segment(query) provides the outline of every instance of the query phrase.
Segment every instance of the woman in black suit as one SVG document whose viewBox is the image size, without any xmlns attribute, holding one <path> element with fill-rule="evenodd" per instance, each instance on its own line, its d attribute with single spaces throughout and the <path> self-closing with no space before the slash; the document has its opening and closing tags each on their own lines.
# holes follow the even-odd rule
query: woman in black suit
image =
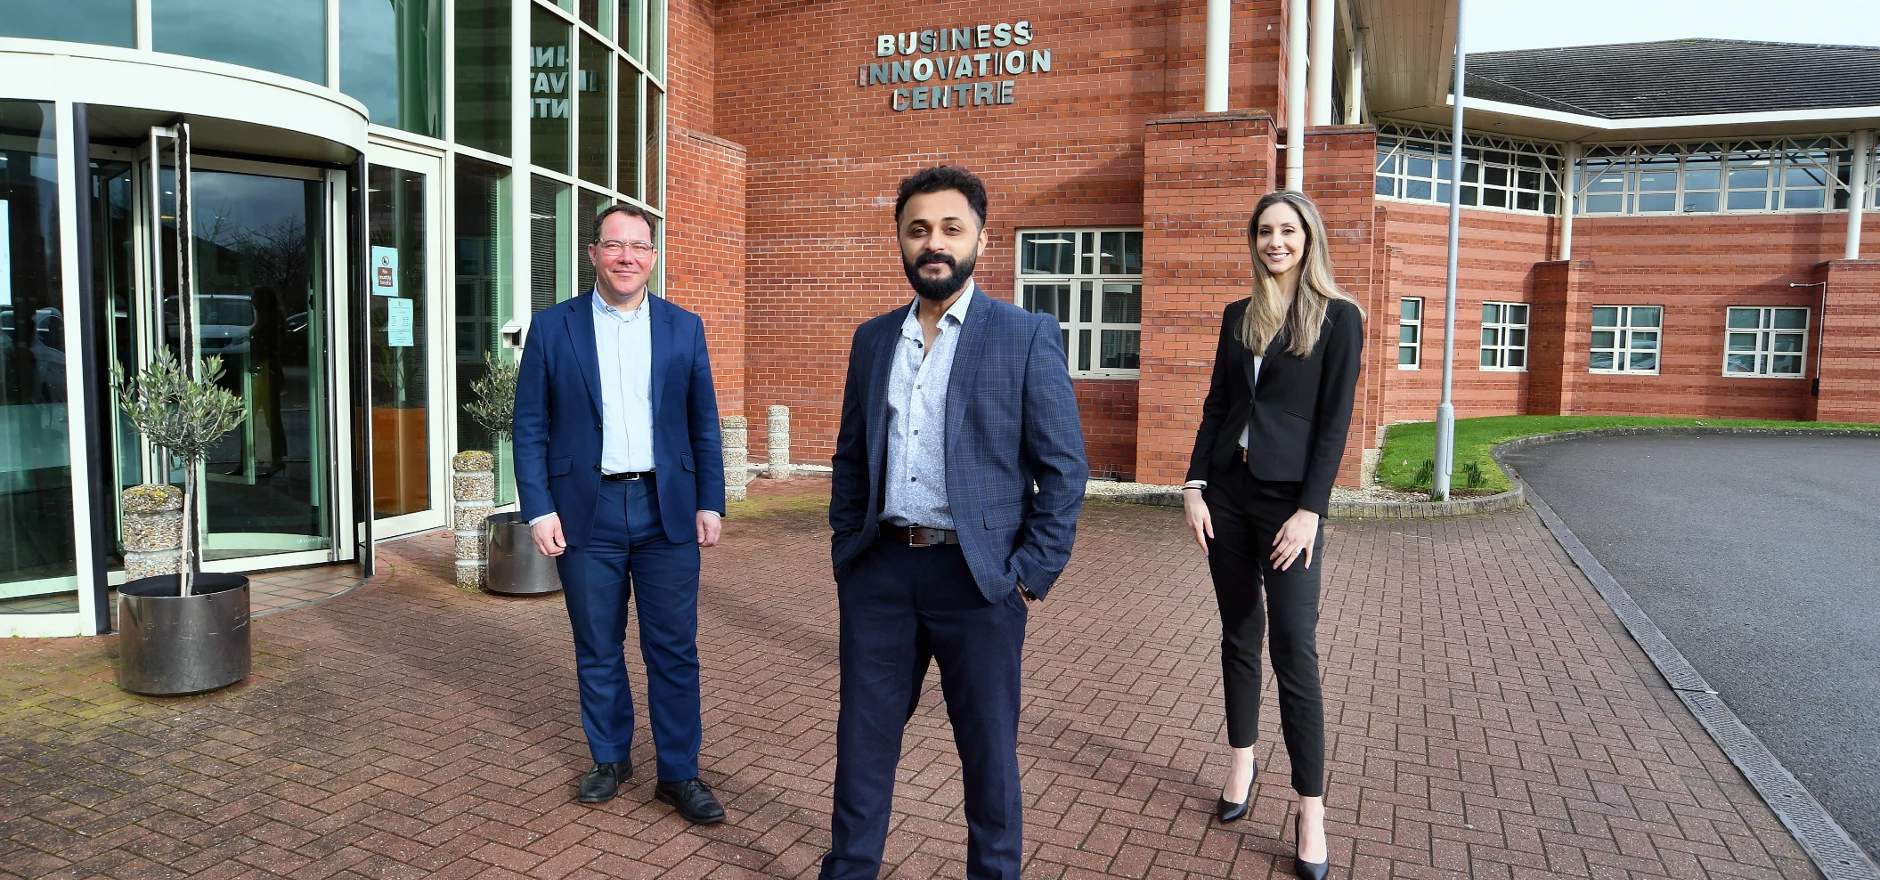
<svg viewBox="0 0 1880 880">
<path fill-rule="evenodd" d="M 1265 196 L 1256 206 L 1247 233 L 1254 264 L 1253 294 L 1226 307 L 1210 385 L 1183 493 L 1186 522 L 1208 559 L 1223 625 L 1222 664 L 1232 768 L 1217 808 L 1220 821 L 1233 821 L 1248 814 L 1256 771 L 1252 748 L 1257 737 L 1261 679 L 1260 658 L 1263 622 L 1270 622 L 1272 662 L 1278 684 L 1281 724 L 1297 796 L 1295 873 L 1302 878 L 1323 878 L 1327 871 L 1323 800 L 1325 736 L 1315 631 L 1319 616 L 1321 528 L 1347 441 L 1362 347 L 1362 310 L 1334 283 L 1323 222 L 1313 201 L 1298 192 L 1282 191 Z"/>
</svg>

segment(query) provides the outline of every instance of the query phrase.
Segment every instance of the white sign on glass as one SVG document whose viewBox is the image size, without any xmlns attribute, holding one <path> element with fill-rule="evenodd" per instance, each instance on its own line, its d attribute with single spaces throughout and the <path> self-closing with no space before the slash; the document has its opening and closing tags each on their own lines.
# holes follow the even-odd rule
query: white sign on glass
<svg viewBox="0 0 1880 880">
<path fill-rule="evenodd" d="M 399 295 L 397 286 L 398 254 L 396 248 L 374 246 L 370 248 L 372 268 L 372 291 L 374 295 L 394 297 Z"/>
<path fill-rule="evenodd" d="M 387 301 L 387 346 L 392 347 L 413 347 L 414 307 L 413 300 L 402 298 L 395 298 Z"/>
</svg>

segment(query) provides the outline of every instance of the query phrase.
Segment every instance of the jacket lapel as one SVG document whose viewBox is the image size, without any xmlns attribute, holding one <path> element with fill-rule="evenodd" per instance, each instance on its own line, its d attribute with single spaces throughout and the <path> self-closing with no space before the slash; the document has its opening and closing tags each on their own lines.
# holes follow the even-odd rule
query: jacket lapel
<svg viewBox="0 0 1880 880">
<path fill-rule="evenodd" d="M 910 305 L 891 312 L 892 318 L 874 340 L 868 341 L 874 348 L 869 376 L 869 391 L 867 416 L 870 471 L 877 483 L 885 465 L 888 397 L 893 365 L 893 354 L 898 346 L 901 324 L 905 321 Z"/>
<path fill-rule="evenodd" d="M 565 321 L 573 348 L 576 361 L 596 414 L 603 412 L 600 383 L 592 298 L 595 294 L 590 292 L 578 297 L 578 303 Z"/>
<path fill-rule="evenodd" d="M 648 317 L 652 322 L 649 328 L 651 354 L 649 385 L 650 404 L 655 423 L 658 423 L 666 367 L 668 360 L 673 354 L 674 343 L 672 326 L 673 314 L 667 303 L 651 294 L 650 290 L 644 294 L 650 300 Z"/>
<path fill-rule="evenodd" d="M 973 393 L 972 385 L 986 340 L 985 324 L 989 319 L 990 309 L 974 302 L 969 304 L 959 339 L 956 344 L 948 382 L 947 394 L 945 443 L 947 448 L 957 448 L 956 440 Z M 975 285 L 973 292 L 975 296 L 979 292 Z"/>
<path fill-rule="evenodd" d="M 1257 402 L 1257 389 L 1261 381 L 1272 374 L 1277 360 L 1284 355 L 1289 344 L 1289 334 L 1283 326 L 1269 343 L 1262 357 L 1262 363 L 1257 378 L 1254 371 L 1253 357 L 1250 351 L 1245 355 L 1245 367 L 1249 381 L 1249 386 L 1254 392 L 1255 399 Z"/>
</svg>

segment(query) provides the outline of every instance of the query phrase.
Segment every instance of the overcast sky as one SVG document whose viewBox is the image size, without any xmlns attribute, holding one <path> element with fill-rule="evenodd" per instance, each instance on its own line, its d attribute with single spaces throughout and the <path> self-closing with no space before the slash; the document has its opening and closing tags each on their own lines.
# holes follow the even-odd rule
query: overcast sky
<svg viewBox="0 0 1880 880">
<path fill-rule="evenodd" d="M 1880 46 L 1880 7 L 1874 0 L 1635 0 L 1578 0 L 1572 3 L 1544 3 L 1533 0 L 1468 0 L 1465 25 L 1467 51 L 1474 52 L 1664 40 L 1691 37 Z"/>
</svg>

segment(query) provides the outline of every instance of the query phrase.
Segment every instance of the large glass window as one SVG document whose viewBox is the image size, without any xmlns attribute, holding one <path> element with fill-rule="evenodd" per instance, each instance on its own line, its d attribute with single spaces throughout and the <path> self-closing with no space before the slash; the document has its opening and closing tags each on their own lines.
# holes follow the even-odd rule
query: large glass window
<svg viewBox="0 0 1880 880">
<path fill-rule="evenodd" d="M 1725 376 L 1776 377 L 1799 378 L 1803 376 L 1809 311 L 1805 308 L 1733 307 L 1727 310 L 1727 334 L 1724 370 Z"/>
<path fill-rule="evenodd" d="M 429 180 L 425 174 L 384 166 L 370 168 L 369 234 L 374 275 L 373 294 L 369 299 L 372 362 L 373 508 L 376 519 L 430 510 L 429 364 L 429 330 L 433 305 L 427 296 L 429 275 L 433 270 L 425 260 L 430 251 L 426 228 Z"/>
<path fill-rule="evenodd" d="M 501 355 L 500 330 L 512 312 L 510 289 L 510 227 L 507 210 L 510 179 L 506 168 L 461 156 L 456 161 L 454 204 L 455 215 L 454 272 L 456 307 L 457 400 L 465 402 L 476 399 L 472 385 L 487 374 L 485 354 Z M 511 473 L 507 446 L 458 407 L 456 417 L 460 449 L 494 451 L 497 457 L 499 505 L 513 500 L 513 483 L 504 476 Z"/>
<path fill-rule="evenodd" d="M 593 218 L 604 208 L 614 201 L 586 188 L 581 188 L 577 195 L 577 210 L 571 238 L 572 259 L 576 270 L 576 285 L 573 291 L 577 294 L 584 293 L 593 288 L 596 280 L 593 265 L 587 255 L 586 246 L 594 240 L 592 232 Z"/>
<path fill-rule="evenodd" d="M 577 97 L 579 123 L 577 144 L 579 176 L 584 180 L 604 187 L 608 185 L 611 166 L 609 153 L 611 94 L 610 87 L 614 55 L 598 40 L 584 33 L 581 37 Z"/>
<path fill-rule="evenodd" d="M 1521 303 L 1485 302 L 1482 308 L 1482 320 L 1480 354 L 1480 367 L 1484 370 L 1525 371 L 1526 365 L 1529 306 Z"/>
<path fill-rule="evenodd" d="M 0 36 L 54 40 L 82 43 L 131 47 L 135 44 L 135 0 L 61 0 L 57 2 L 42 0 L 0 0 Z"/>
<path fill-rule="evenodd" d="M 1141 270 L 1142 233 L 1136 229 L 1086 230 L 1066 229 L 1020 232 L 1020 276 L 1019 305 L 1031 312 L 1053 314 L 1059 321 L 1073 376 L 1135 377 L 1139 370 L 1142 288 Z"/>
<path fill-rule="evenodd" d="M 572 249 L 571 223 L 573 207 L 570 203 L 571 187 L 543 176 L 536 176 L 531 183 L 531 274 L 530 282 L 531 312 L 538 312 L 570 297 L 566 257 Z"/>
<path fill-rule="evenodd" d="M 662 148 L 664 128 L 664 96 L 649 79 L 646 90 L 646 114 L 644 126 L 644 201 L 650 208 L 663 209 L 663 153 Z"/>
<path fill-rule="evenodd" d="M 1592 309 L 1590 371 L 1596 373 L 1637 373 L 1656 374 L 1659 370 L 1663 308 L 1659 306 L 1597 306 Z"/>
<path fill-rule="evenodd" d="M 642 198 L 643 194 L 639 183 L 642 140 L 640 134 L 640 99 L 643 76 L 624 59 L 617 63 L 618 87 L 616 123 L 616 143 L 617 147 L 615 189 L 631 198 Z"/>
<path fill-rule="evenodd" d="M 1582 162 L 1577 211 L 1582 215 L 1800 211 L 1846 208 L 1851 154 L 1843 138 L 1818 137 L 1797 139 L 1716 143 L 1596 146 L 1589 148 Z"/>
<path fill-rule="evenodd" d="M 1556 145 L 1465 133 L 1460 198 L 1462 205 L 1551 214 L 1558 210 L 1559 175 L 1563 163 Z M 1453 178 L 1450 138 L 1443 132 L 1389 123 L 1379 129 L 1375 185 L 1377 195 L 1398 200 L 1448 204 Z"/>
<path fill-rule="evenodd" d="M 58 179 L 52 103 L 0 101 L 0 612 L 77 612 L 73 488 L 68 442 L 65 325 L 58 229 Z"/>
<path fill-rule="evenodd" d="M 433 137 L 442 137 L 442 102 L 443 0 L 340 0 L 341 90 L 366 104 L 371 122 Z"/>
<path fill-rule="evenodd" d="M 570 43 L 571 27 L 564 19 L 541 7 L 531 6 L 530 80 L 531 153 L 534 164 L 562 173 L 571 173 L 570 162 L 573 105 L 573 67 Z"/>
<path fill-rule="evenodd" d="M 506 157 L 511 153 L 511 112 L 510 108 L 511 48 L 510 4 L 505 0 L 455 0 L 456 140 L 460 144 Z"/>
<path fill-rule="evenodd" d="M 324 0 L 271 0 L 265 3 L 231 3 L 224 0 L 150 0 L 154 50 L 225 62 L 270 71 L 317 83 L 326 82 L 326 5 Z"/>
</svg>

